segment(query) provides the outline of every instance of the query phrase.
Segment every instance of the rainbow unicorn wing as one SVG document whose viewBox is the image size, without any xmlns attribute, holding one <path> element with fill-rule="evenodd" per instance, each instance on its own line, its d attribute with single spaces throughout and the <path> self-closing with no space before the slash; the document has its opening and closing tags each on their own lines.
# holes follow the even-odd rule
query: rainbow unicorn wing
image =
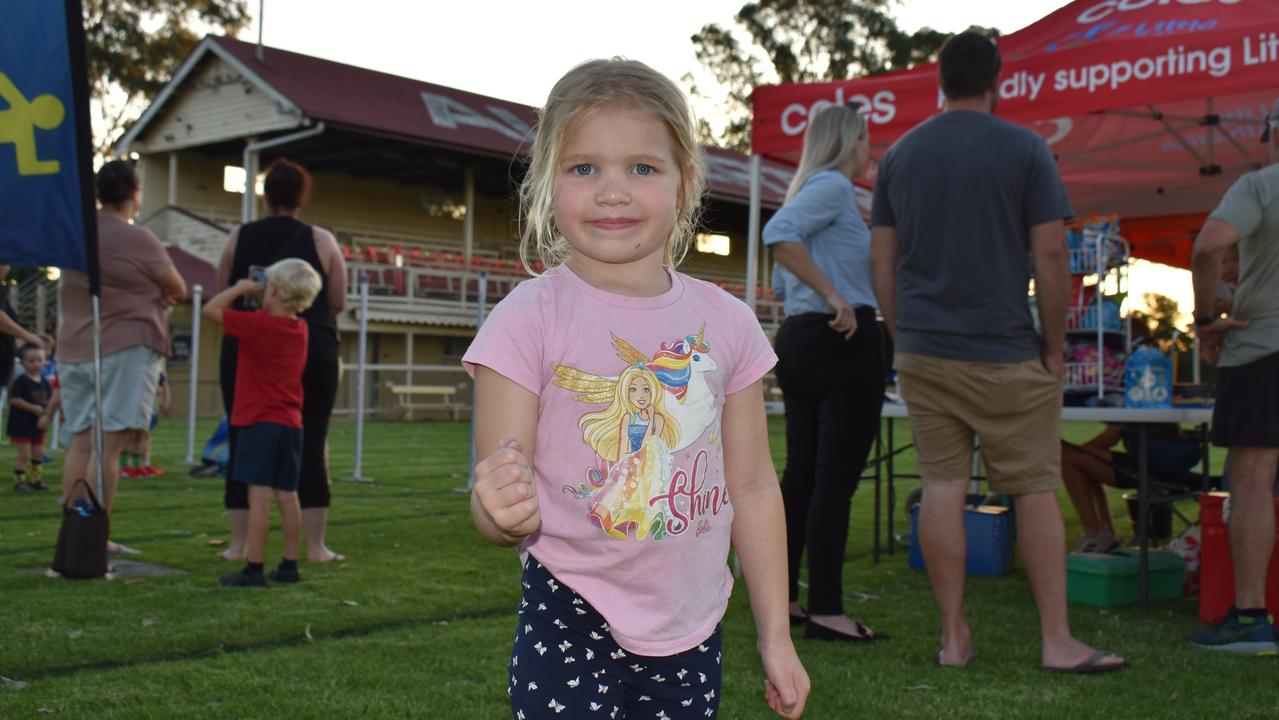
<svg viewBox="0 0 1279 720">
<path fill-rule="evenodd" d="M 626 341 L 610 332 L 612 343 L 618 357 L 624 362 L 626 366 L 647 365 L 650 363 L 650 359 L 640 351 Z"/>
<path fill-rule="evenodd" d="M 615 390 L 617 379 L 600 376 L 585 372 L 563 365 L 556 365 L 554 369 L 556 376 L 554 384 L 577 393 L 575 399 L 582 402 L 597 404 L 606 404 L 611 403 Z"/>
</svg>

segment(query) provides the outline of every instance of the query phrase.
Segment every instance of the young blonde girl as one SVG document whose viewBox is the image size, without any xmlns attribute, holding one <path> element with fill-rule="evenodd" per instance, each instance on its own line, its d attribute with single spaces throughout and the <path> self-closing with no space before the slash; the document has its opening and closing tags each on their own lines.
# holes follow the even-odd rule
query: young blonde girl
<svg viewBox="0 0 1279 720">
<path fill-rule="evenodd" d="M 810 684 L 790 639 L 787 614 L 785 529 L 778 485 L 769 454 L 760 380 L 776 360 L 751 310 L 722 290 L 674 271 L 691 238 L 705 175 L 688 103 L 676 85 L 641 63 L 613 58 L 578 65 L 555 85 L 543 110 L 521 197 L 525 222 L 520 249 L 528 267 L 535 257 L 551 269 L 520 285 L 495 308 L 463 359 L 476 381 L 477 482 L 472 498 L 472 518 L 486 540 L 523 550 L 523 592 L 508 681 L 513 717 L 715 718 L 720 707 L 721 621 L 733 583 L 726 560 L 731 539 L 747 580 L 765 674 L 765 701 L 783 717 L 800 717 Z M 613 479 L 643 471 L 648 529 L 603 535 L 591 511 Z M 667 386 L 647 367 L 674 339 L 695 349 L 678 387 Z M 639 407 L 627 398 L 631 391 L 649 394 L 645 407 L 610 413 L 610 406 Z M 666 459 L 645 469 L 643 455 L 650 450 Z M 611 476 L 600 483 L 601 463 Z"/>
</svg>

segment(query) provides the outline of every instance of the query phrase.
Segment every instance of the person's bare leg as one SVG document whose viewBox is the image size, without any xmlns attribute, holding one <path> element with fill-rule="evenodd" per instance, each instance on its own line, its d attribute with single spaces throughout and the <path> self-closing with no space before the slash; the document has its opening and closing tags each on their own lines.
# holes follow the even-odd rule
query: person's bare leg
<svg viewBox="0 0 1279 720">
<path fill-rule="evenodd" d="M 231 538 L 229 542 L 229 546 L 218 554 L 223 560 L 236 561 L 244 560 L 248 533 L 249 511 L 244 509 L 228 509 L 227 514 Z"/>
<path fill-rule="evenodd" d="M 942 653 L 938 661 L 945 665 L 963 665 L 970 658 L 972 647 L 971 633 L 964 614 L 963 605 L 966 574 L 966 538 L 964 526 L 963 508 L 967 493 L 967 481 L 964 477 L 950 480 L 933 480 L 925 479 L 918 523 L 920 543 L 934 597 L 940 613 Z"/>
<path fill-rule="evenodd" d="M 1074 638 L 1070 630 L 1067 610 L 1064 526 L 1055 491 L 1044 491 L 1014 496 L 1019 544 L 1023 563 L 1040 616 L 1042 641 L 1042 665 L 1051 668 L 1070 668 L 1086 661 L 1096 650 Z M 1122 658 L 1109 655 L 1096 662 L 1101 667 L 1123 663 Z"/>
<path fill-rule="evenodd" d="M 297 493 L 292 491 L 286 492 L 279 491 L 275 493 L 276 501 L 280 511 L 282 523 L 282 558 L 288 560 L 298 560 L 300 551 L 301 511 L 298 501 Z"/>
<path fill-rule="evenodd" d="M 1076 463 L 1076 457 L 1081 453 L 1064 447 L 1062 451 L 1061 468 L 1063 483 L 1086 536 L 1090 537 L 1100 533 L 1102 521 L 1097 515 L 1096 505 L 1092 483 Z"/>
<path fill-rule="evenodd" d="M 17 472 L 23 473 L 24 482 L 31 482 L 29 475 L 28 477 L 30 461 L 32 453 L 32 446 L 29 442 L 23 441 L 14 441 L 16 453 L 14 465 L 15 471 L 15 478 L 18 477 Z"/>
<path fill-rule="evenodd" d="M 1104 484 L 1114 484 L 1114 472 L 1110 462 L 1112 455 L 1108 450 L 1092 448 L 1087 451 L 1062 446 L 1061 464 L 1063 481 L 1086 534 L 1094 537 L 1106 533 L 1113 538 L 1115 534 Z"/>
<path fill-rule="evenodd" d="M 108 512 L 112 509 L 118 487 L 120 454 L 132 431 L 104 432 L 105 456 L 103 478 L 104 485 L 103 496 L 103 503 Z M 91 466 L 90 473 L 94 472 Z"/>
<path fill-rule="evenodd" d="M 149 468 L 153 467 L 151 458 L 152 442 L 151 432 L 145 429 L 142 433 L 141 451 L 142 453 L 142 465 Z"/>
<path fill-rule="evenodd" d="M 327 547 L 326 542 L 326 536 L 328 508 L 307 508 L 301 510 L 302 524 L 308 547 L 308 562 L 320 563 L 343 559 L 343 556 Z"/>
<path fill-rule="evenodd" d="M 1231 504 L 1228 525 L 1231 555 L 1235 570 L 1236 608 L 1265 608 L 1265 588 L 1267 571 L 1272 553 L 1275 535 L 1273 507 L 1276 467 L 1279 463 L 1279 448 L 1253 447 L 1231 447 L 1228 458 Z"/>
<path fill-rule="evenodd" d="M 249 501 L 246 558 L 249 563 L 263 563 L 266 543 L 269 530 L 272 489 L 266 486 L 250 485 L 248 489 Z"/>
<path fill-rule="evenodd" d="M 95 481 L 92 471 L 93 450 L 92 429 L 75 433 L 64 458 L 62 477 L 62 494 L 64 501 L 68 498 L 73 497 L 72 492 L 73 485 L 79 480 L 85 480 L 92 486 Z"/>
<path fill-rule="evenodd" d="M 29 445 L 29 454 L 28 461 L 29 475 L 35 483 L 39 483 L 43 485 L 43 463 L 41 459 L 44 455 L 44 445 L 42 441 L 40 442 L 34 442 Z"/>
</svg>

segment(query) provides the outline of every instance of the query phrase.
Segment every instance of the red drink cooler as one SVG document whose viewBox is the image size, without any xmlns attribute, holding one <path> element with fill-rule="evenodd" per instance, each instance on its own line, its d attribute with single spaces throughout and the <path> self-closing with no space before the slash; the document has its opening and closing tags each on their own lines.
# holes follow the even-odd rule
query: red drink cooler
<svg viewBox="0 0 1279 720">
<path fill-rule="evenodd" d="M 1203 622 L 1210 622 L 1225 616 L 1235 599 L 1234 572 L 1226 519 L 1223 515 L 1223 507 L 1230 494 L 1213 492 L 1201 496 L 1200 520 L 1202 536 L 1200 566 L 1199 617 Z M 1279 617 L 1279 500 L 1275 501 L 1276 529 L 1275 547 L 1268 569 L 1266 587 L 1266 607 L 1271 614 Z"/>
</svg>

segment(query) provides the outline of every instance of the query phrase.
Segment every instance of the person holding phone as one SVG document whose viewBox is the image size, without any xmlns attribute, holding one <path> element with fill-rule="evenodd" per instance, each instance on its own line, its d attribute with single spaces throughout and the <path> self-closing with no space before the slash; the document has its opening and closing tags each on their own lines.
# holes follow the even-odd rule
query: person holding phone
<svg viewBox="0 0 1279 720">
<path fill-rule="evenodd" d="M 308 562 L 324 562 L 343 559 L 326 545 L 327 514 L 331 500 L 327 453 L 327 429 L 336 397 L 339 378 L 339 340 L 336 317 L 345 307 L 347 288 L 346 266 L 335 237 L 328 231 L 297 219 L 310 196 L 311 178 L 302 166 L 282 158 L 269 165 L 264 184 L 265 218 L 246 224 L 231 232 L 218 264 L 219 292 L 259 271 L 255 281 L 265 288 L 264 268 L 289 257 L 304 260 L 322 277 L 322 288 L 314 303 L 299 315 L 308 326 L 307 359 L 302 379 L 303 397 L 303 447 L 298 491 Z M 231 427 L 224 499 L 231 530 L 230 544 L 219 556 L 232 562 L 245 559 L 249 505 L 245 483 L 236 482 L 235 460 L 238 430 Z M 233 337 L 222 338 L 220 380 L 226 413 L 234 414 L 236 376 L 239 342 Z M 251 308 L 241 297 L 232 306 L 241 311 Z"/>
</svg>

